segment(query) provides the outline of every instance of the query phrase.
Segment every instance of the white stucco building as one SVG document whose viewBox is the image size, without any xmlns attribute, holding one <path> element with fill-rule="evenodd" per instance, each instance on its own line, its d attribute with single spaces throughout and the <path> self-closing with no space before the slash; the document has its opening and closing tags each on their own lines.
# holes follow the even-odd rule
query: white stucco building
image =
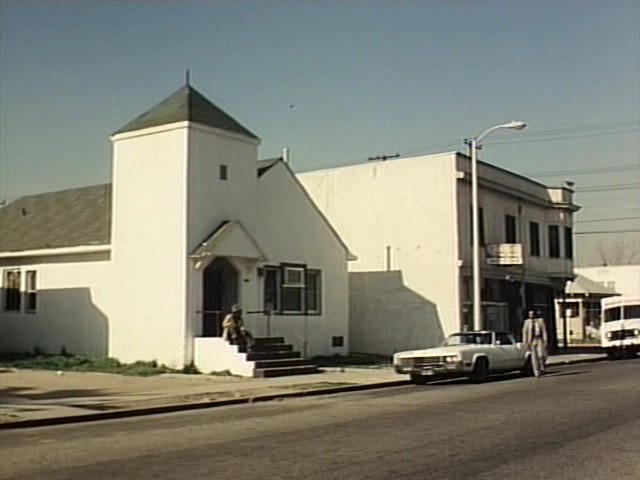
<svg viewBox="0 0 640 480">
<path fill-rule="evenodd" d="M 471 250 L 470 163 L 468 156 L 455 152 L 437 155 L 376 162 L 299 174 L 298 178 L 357 257 L 350 265 L 350 347 L 352 351 L 388 355 L 396 351 L 438 344 L 448 333 L 471 327 Z M 548 319 L 551 332 L 555 336 L 553 298 L 573 276 L 572 215 L 577 209 L 572 200 L 572 190 L 565 187 L 551 188 L 524 177 L 489 164 L 479 162 L 479 193 L 482 254 L 482 295 L 485 327 L 519 332 L 524 308 L 536 308 Z M 489 258 L 495 244 L 515 244 L 515 252 L 521 247 L 522 261 L 510 266 L 492 264 L 498 260 Z"/>
<path fill-rule="evenodd" d="M 35 349 L 56 354 L 59 350 L 94 356 L 111 356 L 123 361 L 154 360 L 176 367 L 194 362 L 203 369 L 225 369 L 218 359 L 235 356 L 219 339 L 221 318 L 235 302 L 243 304 L 247 326 L 258 336 L 281 336 L 306 356 L 347 353 L 348 339 L 347 247 L 309 197 L 287 165 L 279 159 L 258 162 L 259 138 L 187 85 L 113 134 L 113 184 L 95 186 L 23 197 L 0 210 L 0 265 L 3 291 L 0 318 L 0 351 L 24 352 Z M 248 374 L 255 365 L 244 358 L 235 371 Z"/>
<path fill-rule="evenodd" d="M 614 290 L 619 294 L 640 297 L 640 264 L 632 265 L 617 265 L 584 267 L 580 267 L 575 269 L 577 273 L 586 277 L 593 281 L 603 285 Z"/>
</svg>

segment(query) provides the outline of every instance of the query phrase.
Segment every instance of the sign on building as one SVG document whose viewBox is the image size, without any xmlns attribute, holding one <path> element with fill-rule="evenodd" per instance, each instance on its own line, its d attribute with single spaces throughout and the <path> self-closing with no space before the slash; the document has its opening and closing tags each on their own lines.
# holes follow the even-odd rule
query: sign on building
<svg viewBox="0 0 640 480">
<path fill-rule="evenodd" d="M 522 265 L 523 261 L 522 254 L 522 245 L 518 243 L 506 243 L 502 244 L 492 244 L 486 245 L 486 263 L 492 265 Z"/>
</svg>

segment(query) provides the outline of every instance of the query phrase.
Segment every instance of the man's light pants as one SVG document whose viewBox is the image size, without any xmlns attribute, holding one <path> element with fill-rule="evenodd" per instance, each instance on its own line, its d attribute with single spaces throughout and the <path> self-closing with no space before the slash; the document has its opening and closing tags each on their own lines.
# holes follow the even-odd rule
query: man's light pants
<svg viewBox="0 0 640 480">
<path fill-rule="evenodd" d="M 538 377 L 544 374 L 547 355 L 546 349 L 543 341 L 539 340 L 534 340 L 530 346 L 532 366 L 534 375 Z"/>
</svg>

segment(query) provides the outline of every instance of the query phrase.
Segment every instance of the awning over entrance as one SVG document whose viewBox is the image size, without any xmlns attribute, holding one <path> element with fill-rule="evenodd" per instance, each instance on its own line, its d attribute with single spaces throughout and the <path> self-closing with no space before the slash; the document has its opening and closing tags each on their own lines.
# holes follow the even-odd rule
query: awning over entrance
<svg viewBox="0 0 640 480">
<path fill-rule="evenodd" d="M 237 221 L 225 221 L 216 228 L 211 235 L 207 238 L 190 254 L 190 258 L 200 262 L 211 257 L 237 257 L 265 261 L 266 257 L 257 243 L 243 225 Z"/>
<path fill-rule="evenodd" d="M 573 281 L 568 282 L 565 292 L 568 294 L 579 295 L 591 295 L 610 296 L 619 295 L 615 290 L 600 283 L 594 281 L 584 276 L 578 274 Z"/>
</svg>

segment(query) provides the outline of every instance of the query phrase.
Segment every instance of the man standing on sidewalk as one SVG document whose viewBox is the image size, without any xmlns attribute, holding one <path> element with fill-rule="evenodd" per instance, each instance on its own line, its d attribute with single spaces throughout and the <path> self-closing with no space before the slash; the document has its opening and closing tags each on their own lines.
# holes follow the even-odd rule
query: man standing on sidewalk
<svg viewBox="0 0 640 480">
<path fill-rule="evenodd" d="M 544 374 L 547 351 L 547 340 L 548 342 L 546 327 L 544 321 L 539 314 L 536 316 L 534 311 L 528 311 L 528 317 L 524 322 L 522 333 L 523 342 L 525 346 L 531 353 L 531 362 L 534 375 L 539 378 Z"/>
</svg>

